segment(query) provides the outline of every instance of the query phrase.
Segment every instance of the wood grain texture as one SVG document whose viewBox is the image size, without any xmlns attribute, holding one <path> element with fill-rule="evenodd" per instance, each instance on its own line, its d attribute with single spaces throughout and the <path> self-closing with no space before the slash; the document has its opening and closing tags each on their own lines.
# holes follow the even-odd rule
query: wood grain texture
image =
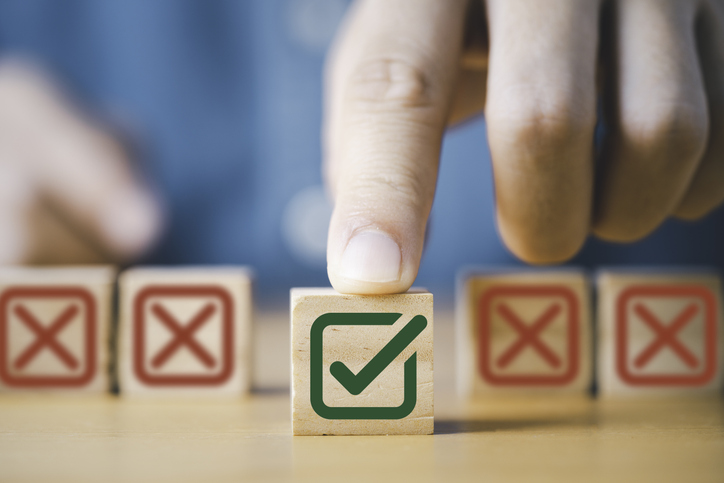
<svg viewBox="0 0 724 483">
<path fill-rule="evenodd" d="M 242 267 L 208 267 L 158 268 L 149 267 L 126 270 L 119 279 L 120 295 L 118 373 L 121 395 L 169 397 L 184 396 L 237 396 L 247 393 L 250 387 L 251 361 L 251 327 L 252 305 L 250 272 Z"/>
<path fill-rule="evenodd" d="M 412 290 L 406 294 L 379 296 L 342 295 L 330 289 L 293 289 L 291 295 L 292 351 L 292 414 L 294 435 L 345 434 L 431 434 L 433 430 L 433 297 L 428 291 Z M 373 325 L 354 325 L 358 322 Z"/>
<path fill-rule="evenodd" d="M 588 394 L 592 381 L 592 326 L 588 282 L 584 273 L 577 270 L 468 269 L 459 278 L 457 292 L 456 336 L 457 346 L 457 385 L 459 394 L 468 396 L 557 395 Z"/>
<path fill-rule="evenodd" d="M 267 481 L 327 482 L 472 481 L 555 482 L 592 482 L 720 483 L 724 468 L 724 402 L 720 399 L 659 401 L 653 405 L 635 400 L 599 401 L 574 398 L 472 400 L 463 404 L 442 393 L 436 400 L 435 436 L 343 437 L 296 437 L 290 431 L 289 395 L 265 393 L 236 401 L 132 401 L 109 397 L 52 400 L 16 395 L 0 398 L 0 481 L 41 483 L 122 482 L 152 481 L 156 483 Z"/>
<path fill-rule="evenodd" d="M 581 398 L 500 398 L 456 399 L 453 390 L 454 334 L 451 309 L 435 309 L 435 436 L 343 437 L 294 437 L 291 430 L 288 364 L 272 364 L 289 356 L 289 314 L 282 302 L 275 313 L 262 312 L 255 335 L 264 344 L 254 357 L 267 366 L 257 372 L 256 385 L 265 391 L 239 400 L 142 400 L 103 396 L 78 398 L 7 394 L 0 398 L 0 481 L 17 483 L 152 482 L 163 483 L 266 481 L 329 482 L 470 481 L 553 482 L 720 483 L 724 469 L 724 399 L 710 398 L 656 400 L 592 400 Z"/>
<path fill-rule="evenodd" d="M 0 392 L 33 392 L 102 393 L 110 390 L 111 298 L 116 269 L 108 266 L 77 266 L 48 268 L 21 267 L 0 269 Z"/>
<path fill-rule="evenodd" d="M 713 272 L 690 270 L 603 270 L 597 277 L 598 309 L 598 375 L 600 392 L 603 397 L 624 396 L 690 396 L 706 394 L 721 394 L 722 390 L 724 344 L 722 338 L 724 331 L 721 309 L 721 285 L 719 277 Z"/>
</svg>

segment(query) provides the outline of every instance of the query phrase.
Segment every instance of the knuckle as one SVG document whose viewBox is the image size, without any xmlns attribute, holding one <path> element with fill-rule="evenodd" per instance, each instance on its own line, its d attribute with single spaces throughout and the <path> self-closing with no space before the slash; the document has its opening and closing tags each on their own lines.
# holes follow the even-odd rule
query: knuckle
<svg viewBox="0 0 724 483">
<path fill-rule="evenodd" d="M 580 145 L 584 142 L 591 142 L 595 125 L 595 117 L 592 110 L 575 106 L 581 105 L 565 93 L 549 93 L 543 101 L 536 100 L 536 96 L 522 95 L 518 92 L 502 96 L 493 103 L 492 98 L 486 112 L 486 116 L 494 141 L 502 142 L 510 146 L 524 146 L 536 153 L 543 155 L 547 153 L 553 155 L 563 149 Z"/>
<path fill-rule="evenodd" d="M 364 62 L 351 74 L 348 85 L 350 97 L 354 100 L 368 105 L 381 106 L 387 106 L 391 108 L 403 108 L 426 107 L 430 105 L 431 99 L 429 94 L 430 84 L 429 74 L 419 67 L 405 60 L 389 58 L 376 58 Z"/>
<path fill-rule="evenodd" d="M 628 243 L 640 240 L 652 233 L 669 215 L 676 215 L 677 200 L 683 195 L 697 163 L 703 154 L 708 139 L 708 118 L 705 110 L 699 109 L 692 104 L 668 102 L 650 106 L 645 110 L 627 110 L 618 124 L 621 131 L 617 137 L 614 155 L 616 165 L 621 166 L 617 174 L 607 183 L 611 191 L 604 189 L 597 211 L 596 222 L 593 227 L 594 234 L 600 238 L 616 242 Z"/>
<path fill-rule="evenodd" d="M 705 149 L 708 137 L 708 117 L 705 110 L 681 104 L 656 107 L 644 114 L 628 116 L 621 120 L 622 137 L 627 145 L 636 152 L 645 157 L 654 157 L 659 160 L 669 160 L 679 163 L 683 159 L 699 158 Z"/>
</svg>

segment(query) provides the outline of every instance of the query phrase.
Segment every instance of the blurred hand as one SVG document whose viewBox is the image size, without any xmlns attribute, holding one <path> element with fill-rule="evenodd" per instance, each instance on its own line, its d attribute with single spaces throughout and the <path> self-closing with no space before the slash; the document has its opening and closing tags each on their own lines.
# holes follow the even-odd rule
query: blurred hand
<svg viewBox="0 0 724 483">
<path fill-rule="evenodd" d="M 352 7 L 328 62 L 325 175 L 336 202 L 328 239 L 328 273 L 333 286 L 340 292 L 376 294 L 406 291 L 417 276 L 426 224 L 434 195 L 441 141 L 448 124 L 485 111 L 494 175 L 498 229 L 505 244 L 517 256 L 530 263 L 558 263 L 575 255 L 590 232 L 606 240 L 629 242 L 646 236 L 670 215 L 691 220 L 702 216 L 724 201 L 724 2 L 701 0 L 542 0 L 472 0 L 360 0 Z M 594 133 L 599 95 L 605 132 L 594 171 Z"/>
<path fill-rule="evenodd" d="M 131 260 L 147 249 L 159 233 L 161 221 L 159 206 L 148 191 L 133 175 L 128 157 L 118 142 L 85 119 L 66 102 L 59 91 L 34 67 L 16 60 L 0 62 L 0 235 L 0 264 L 35 263 L 88 263 Z"/>
</svg>

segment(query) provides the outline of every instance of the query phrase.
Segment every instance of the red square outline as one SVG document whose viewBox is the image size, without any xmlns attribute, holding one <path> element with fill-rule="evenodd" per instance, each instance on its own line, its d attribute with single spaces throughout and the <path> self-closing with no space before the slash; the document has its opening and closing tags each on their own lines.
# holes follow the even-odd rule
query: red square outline
<svg viewBox="0 0 724 483">
<path fill-rule="evenodd" d="M 480 344 L 479 367 L 482 376 L 491 384 L 505 386 L 525 386 L 529 385 L 550 386 L 563 386 L 572 382 L 578 374 L 580 363 L 579 338 L 580 328 L 579 303 L 576 295 L 569 287 L 548 285 L 544 286 L 531 285 L 523 286 L 500 286 L 494 287 L 484 292 L 479 301 L 479 333 Z M 568 327 L 568 370 L 560 375 L 551 376 L 541 375 L 498 375 L 490 370 L 490 349 L 491 339 L 489 335 L 491 322 L 490 315 L 493 299 L 500 296 L 543 297 L 558 296 L 564 298 L 569 308 Z"/>
<path fill-rule="evenodd" d="M 717 333 L 716 298 L 712 292 L 704 286 L 690 285 L 638 285 L 626 288 L 618 297 L 616 308 L 616 369 L 621 379 L 629 385 L 652 386 L 700 386 L 709 383 L 717 372 Z M 626 307 L 629 300 L 636 296 L 658 297 L 687 296 L 696 297 L 702 300 L 705 306 L 705 366 L 702 372 L 693 376 L 681 375 L 639 375 L 630 373 L 627 364 L 628 343 L 626 333 L 626 329 L 628 322 Z"/>
<path fill-rule="evenodd" d="M 97 319 L 96 314 L 96 303 L 92 294 L 86 289 L 79 287 L 14 287 L 5 291 L 0 299 L 0 378 L 7 386 L 36 388 L 45 387 L 79 387 L 84 386 L 91 382 L 97 371 L 96 348 Z M 7 313 L 11 299 L 20 298 L 77 298 L 85 308 L 85 371 L 79 375 L 70 377 L 64 376 L 15 376 L 9 372 L 8 367 L 7 355 L 9 354 L 7 329 L 8 323 Z"/>
<path fill-rule="evenodd" d="M 200 285 L 198 286 L 149 286 L 140 291 L 135 297 L 133 315 L 134 319 L 133 324 L 134 333 L 133 342 L 133 359 L 134 371 L 139 380 L 147 385 L 156 386 L 178 386 L 199 385 L 206 386 L 221 385 L 229 379 L 233 372 L 234 353 L 233 306 L 231 297 L 225 289 L 217 286 Z M 145 322 L 144 303 L 153 296 L 171 297 L 206 296 L 215 297 L 221 301 L 222 309 L 222 369 L 218 374 L 211 376 L 171 375 L 157 375 L 148 373 L 144 364 L 145 354 Z"/>
</svg>

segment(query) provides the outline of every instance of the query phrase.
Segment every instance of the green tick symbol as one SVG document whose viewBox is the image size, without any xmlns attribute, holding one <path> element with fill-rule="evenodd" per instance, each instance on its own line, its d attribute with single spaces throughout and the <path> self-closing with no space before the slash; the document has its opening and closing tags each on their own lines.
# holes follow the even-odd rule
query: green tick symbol
<svg viewBox="0 0 724 483">
<path fill-rule="evenodd" d="M 353 374 L 344 363 L 337 361 L 330 365 L 330 373 L 353 395 L 358 395 L 392 362 L 424 329 L 428 325 L 425 317 L 418 315 L 409 322 L 357 375 Z"/>
<path fill-rule="evenodd" d="M 399 407 L 330 407 L 323 402 L 323 330 L 332 325 L 357 325 L 362 326 L 391 325 L 403 315 L 398 313 L 329 313 L 318 317 L 312 326 L 310 337 L 310 363 L 311 369 L 310 380 L 311 404 L 317 414 L 326 419 L 401 419 L 410 414 L 416 405 L 417 381 L 416 353 L 412 354 L 404 364 L 404 401 Z M 355 375 L 344 363 L 337 361 L 330 365 L 330 372 L 345 389 L 353 395 L 358 395 L 368 387 L 372 382 L 428 325 L 425 316 L 417 315 L 404 327 Z"/>
</svg>

